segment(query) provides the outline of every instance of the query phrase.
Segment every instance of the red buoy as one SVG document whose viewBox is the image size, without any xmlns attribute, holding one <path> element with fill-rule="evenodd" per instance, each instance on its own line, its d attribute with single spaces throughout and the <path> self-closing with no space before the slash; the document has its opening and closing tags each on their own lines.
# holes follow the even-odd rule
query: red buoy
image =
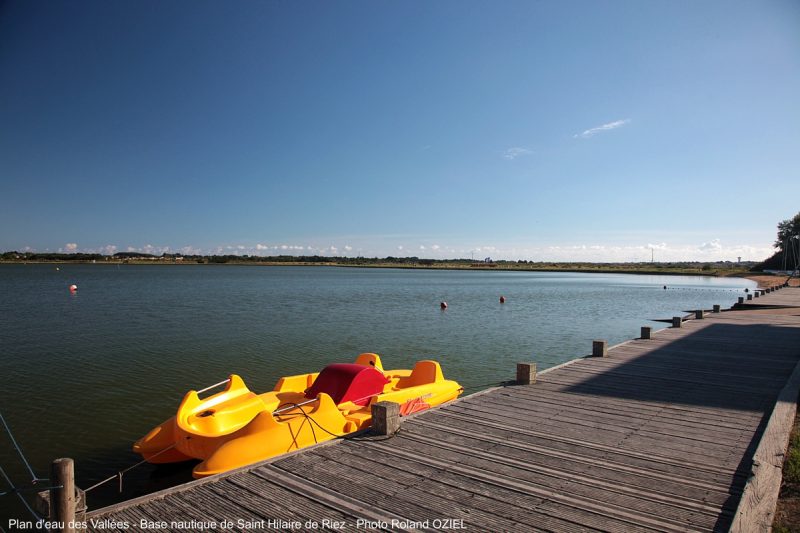
<svg viewBox="0 0 800 533">
<path fill-rule="evenodd" d="M 505 303 L 505 297 L 501 295 L 499 300 L 501 304 Z"/>
<path fill-rule="evenodd" d="M 443 310 L 447 308 L 448 306 L 446 302 L 442 301 L 440 304 L 440 308 Z"/>
<path fill-rule="evenodd" d="M 69 288 L 70 292 L 76 292 L 78 287 L 74 284 L 71 284 Z"/>
</svg>

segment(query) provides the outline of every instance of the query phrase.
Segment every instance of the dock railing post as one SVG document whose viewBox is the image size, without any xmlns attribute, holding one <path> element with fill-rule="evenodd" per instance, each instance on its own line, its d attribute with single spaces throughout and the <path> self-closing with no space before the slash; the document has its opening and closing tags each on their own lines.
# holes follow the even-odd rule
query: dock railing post
<svg viewBox="0 0 800 533">
<path fill-rule="evenodd" d="M 681 328 L 682 326 L 682 322 L 683 320 L 681 316 L 674 316 L 672 319 L 672 327 L 675 328 Z"/>
<path fill-rule="evenodd" d="M 721 311 L 721 306 L 718 304 L 714 304 L 713 307 L 713 313 L 720 313 Z"/>
<path fill-rule="evenodd" d="M 51 517 L 58 525 L 57 531 L 65 533 L 74 533 L 76 504 L 74 478 L 74 461 L 69 458 L 59 458 L 52 461 L 50 480 L 53 486 L 50 490 Z"/>
<path fill-rule="evenodd" d="M 640 338 L 643 339 L 651 339 L 652 333 L 652 327 L 650 326 L 642 326 L 641 329 L 641 333 Z"/>
<path fill-rule="evenodd" d="M 738 304 L 743 304 L 744 302 L 744 297 L 738 297 Z"/>
<path fill-rule="evenodd" d="M 371 430 L 373 434 L 387 436 L 391 436 L 399 430 L 400 424 L 400 404 L 393 402 L 384 401 L 376 403 L 371 406 L 371 413 L 372 417 Z"/>
<path fill-rule="evenodd" d="M 536 362 L 518 362 L 516 372 L 517 372 L 516 379 L 516 383 L 519 385 L 528 385 L 535 384 L 536 380 Z"/>
<path fill-rule="evenodd" d="M 592 357 L 608 357 L 608 344 L 606 340 L 594 340 L 592 347 Z"/>
<path fill-rule="evenodd" d="M 748 301 L 752 300 L 753 299 L 753 295 L 752 294 L 748 294 L 747 297 L 746 297 Z"/>
<path fill-rule="evenodd" d="M 704 317 L 704 310 L 700 309 L 696 310 L 695 311 L 695 319 L 703 319 Z"/>
</svg>

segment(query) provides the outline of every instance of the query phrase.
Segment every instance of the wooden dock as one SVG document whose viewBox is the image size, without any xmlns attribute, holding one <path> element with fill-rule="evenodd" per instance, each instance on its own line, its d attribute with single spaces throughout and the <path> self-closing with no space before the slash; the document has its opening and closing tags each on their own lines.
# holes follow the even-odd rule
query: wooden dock
<svg viewBox="0 0 800 533">
<path fill-rule="evenodd" d="M 611 348 L 607 356 L 582 358 L 538 374 L 535 384 L 493 388 L 405 420 L 399 432 L 391 438 L 364 436 L 331 442 L 229 473 L 185 485 L 88 513 L 90 531 L 116 531 L 126 521 L 134 531 L 142 528 L 142 520 L 154 531 L 216 530 L 225 525 L 234 530 L 354 530 L 593 531 L 716 531 L 760 529 L 774 509 L 774 477 L 779 471 L 800 384 L 800 311 L 776 313 L 746 309 L 714 313 Z M 769 305 L 771 299 L 800 306 L 800 289 L 788 288 L 756 298 L 758 304 Z"/>
</svg>

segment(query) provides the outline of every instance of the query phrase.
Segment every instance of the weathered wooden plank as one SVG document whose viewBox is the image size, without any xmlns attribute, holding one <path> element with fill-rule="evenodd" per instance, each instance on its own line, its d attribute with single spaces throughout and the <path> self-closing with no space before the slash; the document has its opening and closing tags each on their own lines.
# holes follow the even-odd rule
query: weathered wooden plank
<svg viewBox="0 0 800 533">
<path fill-rule="evenodd" d="M 652 466 L 653 461 L 644 462 L 623 454 L 606 451 L 598 451 L 581 446 L 569 446 L 563 451 L 547 445 L 533 444 L 516 439 L 509 439 L 503 436 L 494 436 L 486 432 L 476 433 L 450 426 L 443 430 L 435 426 L 426 424 L 421 435 L 430 439 L 442 438 L 442 433 L 447 432 L 456 434 L 462 437 L 464 446 L 484 449 L 477 441 L 495 445 L 485 447 L 496 454 L 504 453 L 520 459 L 524 458 L 532 462 L 540 455 L 550 456 L 558 460 L 554 463 L 564 470 L 564 465 L 573 462 L 610 469 L 616 474 L 648 477 L 645 484 L 649 487 L 661 480 L 672 482 L 676 479 L 676 471 L 662 472 Z M 705 479 L 694 479 L 695 469 L 682 467 L 680 481 L 683 486 L 696 487 L 706 490 L 728 492 L 730 488 L 730 478 L 726 478 L 725 482 L 716 482 Z M 410 426 L 403 434 L 413 437 L 417 435 Z"/>
<path fill-rule="evenodd" d="M 638 431 L 585 421 L 578 420 L 568 423 L 536 417 L 528 413 L 523 413 L 512 411 L 487 409 L 478 412 L 472 411 L 465 412 L 476 419 L 503 419 L 512 421 L 521 428 L 538 430 L 609 445 L 619 445 L 639 433 L 644 437 L 652 439 L 660 439 L 659 435 L 649 431 L 642 430 Z M 699 446 L 699 441 L 685 437 L 674 437 L 669 439 L 661 439 L 659 449 L 685 451 Z M 721 444 L 708 443 L 699 453 L 703 458 L 723 458 L 729 455 L 729 444 Z"/>
<path fill-rule="evenodd" d="M 727 500 L 728 494 L 726 490 L 717 490 L 689 485 L 682 480 L 676 481 L 665 476 L 656 478 L 648 474 L 631 470 L 623 472 L 600 462 L 587 462 L 565 457 L 558 461 L 546 461 L 541 459 L 547 455 L 527 452 L 510 446 L 497 445 L 491 452 L 476 452 L 467 442 L 453 443 L 437 434 L 439 438 L 405 434 L 403 438 L 409 438 L 461 454 L 479 458 L 528 472 L 550 474 L 563 477 L 586 487 L 585 493 L 602 494 L 597 498 L 606 501 L 615 496 L 618 501 L 624 501 L 629 508 L 649 511 L 666 506 L 672 507 L 674 516 L 686 509 L 715 518 L 717 506 Z"/>
<path fill-rule="evenodd" d="M 566 412 L 584 413 L 588 416 L 597 417 L 598 421 L 607 418 L 614 420 L 625 420 L 632 419 L 636 421 L 657 419 L 677 428 L 707 428 L 713 431 L 733 436 L 741 433 L 741 419 L 735 423 L 728 416 L 723 420 L 702 415 L 693 411 L 682 410 L 678 411 L 666 408 L 649 408 L 645 411 L 625 406 L 624 410 L 616 406 L 581 398 L 575 401 L 573 396 L 564 399 L 562 395 L 556 398 L 551 397 L 544 394 L 526 396 L 497 394 L 487 397 L 485 402 L 491 404 L 512 402 L 519 405 L 522 410 L 533 409 L 548 412 L 559 410 Z M 756 415 L 752 420 L 759 420 Z"/>
<path fill-rule="evenodd" d="M 534 401 L 548 402 L 592 410 L 604 410 L 610 412 L 624 412 L 641 417 L 650 417 L 654 416 L 669 417 L 685 423 L 692 423 L 697 420 L 704 424 L 712 424 L 738 428 L 740 423 L 760 419 L 764 413 L 743 410 L 723 409 L 711 410 L 700 407 L 671 403 L 642 401 L 632 402 L 619 398 L 586 394 L 572 394 L 563 392 L 548 384 L 539 384 L 532 390 L 522 390 L 522 388 L 505 388 L 487 396 L 507 396 L 513 401 L 518 398 Z M 482 404 L 464 403 L 460 402 L 440 410 L 447 413 L 451 407 L 477 405 Z"/>
<path fill-rule="evenodd" d="M 312 498 L 330 509 L 339 510 L 356 519 L 361 518 L 373 522 L 392 522 L 393 520 L 402 521 L 407 519 L 387 510 L 365 505 L 341 492 L 328 490 L 278 467 L 273 464 L 264 466 L 252 471 L 253 475 L 271 483 L 277 483 L 299 495 Z M 248 480 L 251 487 L 256 487 L 252 480 Z"/>
<path fill-rule="evenodd" d="M 660 412 L 644 414 L 626 411 L 611 411 L 592 408 L 591 404 L 578 406 L 566 403 L 560 404 L 526 398 L 514 400 L 514 407 L 523 412 L 533 413 L 537 416 L 563 420 L 583 420 L 590 419 L 594 422 L 627 428 L 639 428 L 648 425 L 655 430 L 663 430 L 666 435 L 675 430 L 686 435 L 709 436 L 717 441 L 721 438 L 728 439 L 737 439 L 742 433 L 742 427 L 721 427 L 713 425 L 698 423 L 692 420 L 681 420 L 677 422 L 660 416 Z M 484 401 L 484 405 L 507 406 L 509 402 L 501 397 L 497 398 L 487 397 Z"/>
<path fill-rule="evenodd" d="M 428 519 L 441 519 L 448 518 L 463 519 L 465 523 L 477 527 L 481 526 L 494 530 L 515 530 L 520 524 L 501 516 L 463 505 L 463 501 L 451 501 L 437 493 L 422 493 L 417 486 L 425 479 L 420 479 L 413 483 L 399 483 L 396 469 L 381 463 L 371 463 L 370 468 L 371 476 L 364 476 L 363 471 L 354 467 L 352 460 L 340 463 L 331 459 L 325 461 L 317 457 L 317 463 L 314 468 L 320 465 L 330 477 L 326 480 L 330 487 L 348 488 L 357 485 L 391 497 L 394 507 L 401 508 L 425 509 L 424 514 Z M 373 481 L 376 477 L 382 480 L 380 484 Z M 298 475 L 304 475 L 299 471 L 293 471 Z M 410 516 L 420 516 L 418 513 Z"/>
<path fill-rule="evenodd" d="M 753 468 L 752 476 L 748 479 L 730 531 L 736 532 L 767 531 L 771 528 L 782 477 L 782 467 L 797 408 L 797 400 L 800 389 L 800 362 L 791 377 L 779 394 L 777 402 L 761 438 L 752 460 Z"/>
<path fill-rule="evenodd" d="M 635 386 L 626 387 L 615 383 L 608 375 L 601 379 L 565 379 L 541 380 L 546 383 L 555 383 L 561 386 L 563 391 L 578 394 L 584 394 L 603 395 L 637 401 L 641 399 L 664 402 L 680 402 L 686 404 L 725 406 L 729 406 L 733 409 L 756 411 L 762 410 L 764 405 L 764 398 L 760 396 L 742 394 L 733 390 L 723 391 L 712 388 L 705 389 L 700 385 L 684 388 L 679 400 L 676 394 L 676 388 L 664 386 L 664 384 L 645 380 Z"/>
<path fill-rule="evenodd" d="M 571 506 L 596 512 L 611 519 L 629 523 L 629 530 L 648 528 L 664 531 L 683 531 L 682 527 L 662 517 L 652 517 L 631 511 L 624 507 L 614 504 L 579 498 L 569 493 L 558 490 L 566 482 L 562 479 L 539 475 L 532 479 L 524 479 L 525 473 L 511 468 L 499 467 L 487 471 L 486 466 L 496 466 L 487 461 L 469 457 L 467 462 L 456 462 L 436 457 L 436 453 L 419 454 L 417 450 L 406 450 L 396 443 L 391 446 L 379 442 L 373 444 L 391 455 L 398 455 L 429 464 L 445 465 L 452 471 L 458 472 L 467 476 L 539 496 Z M 403 441 L 399 437 L 396 441 Z"/>
<path fill-rule="evenodd" d="M 545 445 L 562 449 L 566 446 L 574 445 L 580 447 L 583 454 L 592 454 L 615 453 L 625 455 L 627 462 L 636 459 L 648 463 L 654 468 L 661 468 L 667 471 L 671 468 L 688 468 L 687 476 L 691 472 L 699 476 L 711 476 L 716 479 L 721 470 L 719 466 L 704 456 L 695 461 L 681 453 L 668 456 L 663 449 L 659 448 L 639 452 L 590 441 L 582 436 L 571 438 L 567 436 L 527 429 L 505 423 L 499 423 L 496 419 L 490 420 L 480 420 L 471 416 L 464 416 L 450 415 L 452 419 L 460 418 L 460 422 L 464 427 L 476 429 L 477 425 L 482 432 L 487 427 L 506 432 L 498 434 L 517 439 L 537 439 Z M 451 419 L 450 424 L 455 424 Z"/>
</svg>

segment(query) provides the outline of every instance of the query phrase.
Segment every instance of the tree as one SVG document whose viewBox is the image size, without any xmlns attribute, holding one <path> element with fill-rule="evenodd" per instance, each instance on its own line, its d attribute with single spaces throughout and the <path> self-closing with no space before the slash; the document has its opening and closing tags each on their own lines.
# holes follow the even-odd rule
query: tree
<svg viewBox="0 0 800 533">
<path fill-rule="evenodd" d="M 782 252 L 787 243 L 787 239 L 800 234 L 800 212 L 792 218 L 782 221 L 778 225 L 778 230 L 777 239 L 774 245 Z"/>
<path fill-rule="evenodd" d="M 779 222 L 777 227 L 778 231 L 775 246 L 778 250 L 775 254 L 761 263 L 753 267 L 752 271 L 793 269 L 798 259 L 798 250 L 800 243 L 792 237 L 800 234 L 800 212 L 792 218 Z"/>
</svg>

